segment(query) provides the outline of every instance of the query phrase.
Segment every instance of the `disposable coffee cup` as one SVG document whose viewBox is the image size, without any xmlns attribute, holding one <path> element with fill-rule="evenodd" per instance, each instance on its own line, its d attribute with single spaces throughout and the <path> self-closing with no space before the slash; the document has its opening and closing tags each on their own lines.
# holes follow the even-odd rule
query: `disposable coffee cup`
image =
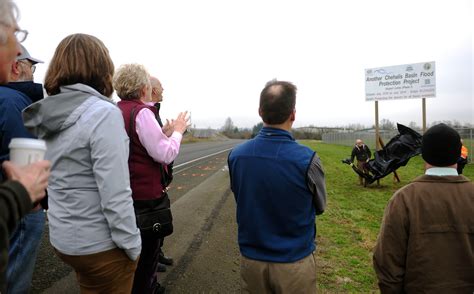
<svg viewBox="0 0 474 294">
<path fill-rule="evenodd" d="M 15 138 L 11 140 L 9 145 L 10 151 L 10 161 L 19 166 L 24 166 L 44 159 L 44 157 L 46 150 L 46 143 L 44 140 L 27 138 Z"/>
</svg>

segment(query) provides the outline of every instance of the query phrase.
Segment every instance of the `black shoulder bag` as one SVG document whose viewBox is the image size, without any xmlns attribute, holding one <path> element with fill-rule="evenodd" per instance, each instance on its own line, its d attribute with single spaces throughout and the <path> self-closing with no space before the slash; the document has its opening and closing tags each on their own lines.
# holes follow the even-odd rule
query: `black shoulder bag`
<svg viewBox="0 0 474 294">
<path fill-rule="evenodd" d="M 152 234 L 159 238 L 162 238 L 172 234 L 173 232 L 172 215 L 170 207 L 170 201 L 167 192 L 167 186 L 164 169 L 160 163 L 161 178 L 161 182 L 164 188 L 162 197 L 158 199 L 146 200 L 134 200 L 134 206 L 136 217 L 136 223 L 142 234 Z M 131 110 L 129 127 L 130 147 L 130 154 L 132 154 L 132 131 L 135 127 L 135 114 L 136 106 Z"/>
</svg>

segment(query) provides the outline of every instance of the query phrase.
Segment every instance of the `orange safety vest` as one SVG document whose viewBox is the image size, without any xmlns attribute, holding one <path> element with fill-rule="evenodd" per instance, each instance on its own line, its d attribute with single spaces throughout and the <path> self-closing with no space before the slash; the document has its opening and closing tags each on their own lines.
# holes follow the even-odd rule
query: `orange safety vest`
<svg viewBox="0 0 474 294">
<path fill-rule="evenodd" d="M 467 159 L 468 155 L 468 150 L 466 146 L 465 148 L 464 144 L 461 148 L 461 157 L 465 159 Z"/>
</svg>

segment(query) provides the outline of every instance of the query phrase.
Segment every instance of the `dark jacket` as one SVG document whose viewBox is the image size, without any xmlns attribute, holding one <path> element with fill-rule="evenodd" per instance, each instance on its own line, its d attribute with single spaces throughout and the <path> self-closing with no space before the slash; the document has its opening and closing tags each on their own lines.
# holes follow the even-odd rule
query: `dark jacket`
<svg viewBox="0 0 474 294">
<path fill-rule="evenodd" d="M 167 165 L 162 164 L 162 168 L 165 170 L 162 173 L 163 178 L 164 176 L 163 182 L 166 186 L 167 187 L 169 186 L 173 179 L 173 173 L 174 161 Z M 154 106 L 156 108 L 156 112 L 155 117 L 157 121 L 161 128 L 163 128 L 163 123 L 161 119 L 160 114 L 159 112 L 161 107 L 161 103 L 155 103 Z"/>
<path fill-rule="evenodd" d="M 9 150 L 8 146 L 12 138 L 35 138 L 26 129 L 23 124 L 22 115 L 22 111 L 31 104 L 43 98 L 43 92 L 42 85 L 31 82 L 15 82 L 0 86 L 0 164 L 4 161 L 9 159 Z M 2 179 L 2 173 L 0 173 L 0 183 Z"/>
<path fill-rule="evenodd" d="M 27 107 L 33 103 L 43 99 L 44 95 L 42 85 L 31 81 L 27 81 L 25 82 L 14 82 L 0 86 L 0 164 L 4 161 L 9 159 L 9 150 L 8 146 L 12 138 L 35 138 L 24 126 L 22 118 L 22 111 Z M 41 205 L 44 209 L 48 209 L 48 201 L 46 196 L 41 201 Z M 2 169 L 0 165 L 0 183 L 4 178 Z"/>
<path fill-rule="evenodd" d="M 325 208 L 326 196 L 323 171 L 318 157 L 313 150 L 296 142 L 289 132 L 279 129 L 264 127 L 255 138 L 234 148 L 230 154 L 228 160 L 231 182 L 231 188 L 234 193 L 237 205 L 238 241 L 242 255 L 253 260 L 288 263 L 297 261 L 311 254 L 315 247 L 315 215 L 323 213 Z M 311 176 L 316 168 L 317 177 Z"/>
<path fill-rule="evenodd" d="M 474 184 L 467 178 L 463 176 L 437 176 L 423 175 L 395 193 L 388 204 L 373 256 L 374 266 L 382 293 L 474 293 Z"/>
<path fill-rule="evenodd" d="M 19 182 L 13 181 L 8 181 L 0 185 L 0 293 L 5 293 L 6 281 L 5 272 L 8 261 L 8 254 L 9 234 L 15 229 L 20 218 L 30 211 L 32 207 L 31 201 L 27 191 Z"/>
<path fill-rule="evenodd" d="M 156 109 L 156 113 L 155 116 L 157 120 L 159 125 L 161 126 L 159 127 L 163 127 L 163 123 L 161 119 L 159 111 L 160 111 L 161 105 L 160 103 L 155 103 L 154 105 Z"/>
<path fill-rule="evenodd" d="M 355 161 L 354 160 L 354 156 L 358 161 L 362 161 L 364 162 L 371 157 L 371 152 L 368 146 L 364 144 L 360 147 L 356 145 L 354 147 L 351 154 L 351 162 Z"/>
</svg>

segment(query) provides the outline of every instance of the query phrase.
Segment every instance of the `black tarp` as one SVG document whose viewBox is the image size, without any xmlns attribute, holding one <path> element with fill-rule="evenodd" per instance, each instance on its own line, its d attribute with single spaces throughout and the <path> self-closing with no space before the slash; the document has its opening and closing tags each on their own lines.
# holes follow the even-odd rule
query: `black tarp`
<svg viewBox="0 0 474 294">
<path fill-rule="evenodd" d="M 415 156 L 421 153 L 421 148 L 422 136 L 417 132 L 401 124 L 397 124 L 397 128 L 400 133 L 394 137 L 380 150 L 374 153 L 374 159 L 369 160 L 367 163 L 368 174 L 361 171 L 348 159 L 342 160 L 342 162 L 351 165 L 354 171 L 366 179 L 367 184 L 371 184 L 375 181 L 384 177 L 398 169 L 398 168 L 407 164 L 410 158 Z"/>
</svg>

